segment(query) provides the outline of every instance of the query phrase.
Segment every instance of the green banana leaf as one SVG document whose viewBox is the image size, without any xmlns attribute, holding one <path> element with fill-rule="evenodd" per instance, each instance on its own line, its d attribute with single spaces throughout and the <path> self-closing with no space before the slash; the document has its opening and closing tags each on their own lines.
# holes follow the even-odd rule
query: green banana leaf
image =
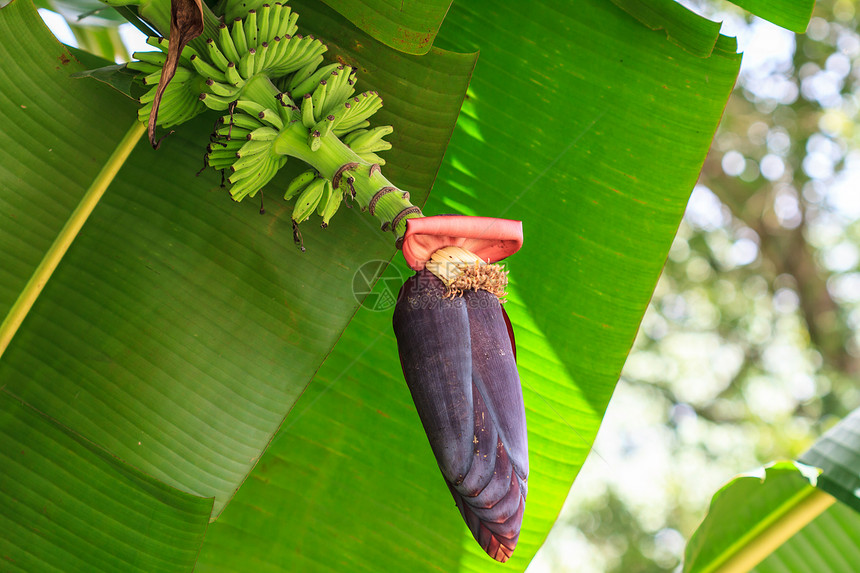
<svg viewBox="0 0 860 573">
<path fill-rule="evenodd" d="M 0 170 L 5 185 L 0 190 L 0 315 L 10 317 L 1 328 L 6 339 L 16 316 L 24 320 L 0 359 L 0 387 L 142 472 L 189 494 L 215 498 L 211 516 L 216 518 L 243 481 L 358 307 L 350 282 L 363 262 L 392 257 L 394 243 L 363 215 L 344 209 L 330 229 L 305 229 L 305 255 L 293 243 L 289 207 L 270 195 L 263 218 L 257 204 L 232 202 L 212 172 L 195 177 L 215 117 L 203 116 L 167 140 L 158 153 L 142 142 L 131 154 L 29 312 L 16 302 L 44 281 L 28 282 L 77 204 L 101 180 L 102 167 L 120 168 L 112 152 L 129 146 L 126 134 L 140 133 L 133 102 L 98 82 L 68 77 L 84 67 L 48 33 L 29 0 L 17 0 L 0 11 L 2 82 L 0 143 L 6 154 Z M 345 49 L 339 55 L 375 71 L 396 65 L 402 75 L 363 73 L 359 87 L 386 93 L 386 111 L 378 117 L 399 129 L 389 174 L 421 202 L 428 193 L 453 128 L 476 57 L 435 50 L 420 59 L 380 46 L 322 5 L 317 15 L 349 46 L 365 46 L 359 57 Z M 78 536 L 103 527 L 96 507 L 78 524 Z M 4 554 L 12 558 L 35 550 L 25 543 Z M 20 528 L 29 527 L 25 515 L 3 515 Z M 17 476 L 3 472 L 2 489 Z M 51 537 L 37 551 L 51 552 Z M 64 453 L 40 451 L 48 459 Z M 271 188 L 283 189 L 288 175 Z"/>
<path fill-rule="evenodd" d="M 361 263 L 391 257 L 391 242 L 357 213 L 339 214 L 330 229 L 305 233 L 309 253 L 299 256 L 292 244 L 288 208 L 269 197 L 263 219 L 256 205 L 230 203 L 212 175 L 193 177 L 211 118 L 202 118 L 168 140 L 157 154 L 142 145 L 135 149 L 0 360 L 0 386 L 126 463 L 188 494 L 215 497 L 214 517 L 199 552 L 197 571 L 484 571 L 498 566 L 481 552 L 462 523 L 432 457 L 401 375 L 386 305 L 361 309 L 331 349 L 356 307 L 351 281 Z M 512 278 L 508 308 L 516 333 L 529 424 L 531 471 L 528 504 L 519 547 L 507 569 L 522 571 L 544 540 L 590 448 L 739 68 L 735 45 L 691 13 L 679 12 L 675 20 L 700 31 L 710 52 L 696 56 L 609 2 L 594 0 L 559 5 L 510 1 L 452 6 L 435 44 L 441 48 L 482 54 L 433 193 L 424 210 L 524 219 L 526 246 L 509 262 Z M 5 315 L 79 198 L 133 122 L 134 106 L 96 81 L 67 79 L 67 73 L 81 70 L 62 47 L 47 41 L 28 3 L 18 0 L 0 12 L 3 84 L 17 87 L 0 95 L 0 143 L 15 154 L 0 166 L 11 186 L 0 190 L 0 206 L 13 224 L 0 228 L 0 313 Z M 386 173 L 422 203 L 435 174 L 475 58 L 435 50 L 419 58 L 388 50 L 344 24 L 334 11 L 297 3 L 301 21 L 364 65 L 360 75 L 386 98 L 385 117 L 398 128 Z M 377 287 L 380 301 L 390 300 L 405 269 L 400 261 Z M 39 538 L 39 547 L 15 545 L 4 552 L 52 551 L 51 538 Z M 264 455 L 266 443 L 295 399 L 299 399 Z M 102 529 L 94 507 L 80 527 Z M 28 527 L 15 513 L 3 513 L 15 531 Z M 328 352 L 311 385 L 301 391 Z M 61 455 L 47 447 L 44 457 Z"/>
<path fill-rule="evenodd" d="M 803 463 L 822 468 L 823 473 L 818 482 L 819 487 L 856 511 L 860 511 L 860 452 L 860 409 L 853 411 L 824 435 L 806 452 L 798 458 Z"/>
<path fill-rule="evenodd" d="M 814 1 L 806 0 L 729 0 L 734 4 L 745 9 L 762 18 L 797 33 L 804 33 L 811 17 Z"/>
<path fill-rule="evenodd" d="M 59 423 L 19 401 L 5 390 L 0 390 L 0 458 L 4 470 L 0 494 L 0 553 L 3 557 L 4 571 L 118 571 L 148 573 L 159 571 L 187 571 L 193 568 L 208 522 L 213 500 L 192 495 L 173 488 L 129 466 Z"/>
<path fill-rule="evenodd" d="M 752 571 L 756 573 L 855 573 L 860 559 L 860 516 L 856 511 L 841 503 L 836 503 L 782 545 Z"/>
<path fill-rule="evenodd" d="M 324 0 L 329 5 L 362 30 L 378 41 L 388 46 L 409 54 L 420 55 L 426 54 L 432 46 L 439 29 L 451 4 L 451 0 L 402 0 L 396 8 L 392 10 L 392 4 L 383 0 Z"/>
<path fill-rule="evenodd" d="M 855 410 L 816 442 L 797 462 L 779 462 L 765 469 L 766 476 L 742 476 L 733 480 L 714 495 L 708 514 L 687 544 L 684 573 L 741 572 L 755 567 L 756 572 L 854 572 L 860 560 L 860 502 L 858 498 L 860 479 L 860 410 Z"/>
</svg>

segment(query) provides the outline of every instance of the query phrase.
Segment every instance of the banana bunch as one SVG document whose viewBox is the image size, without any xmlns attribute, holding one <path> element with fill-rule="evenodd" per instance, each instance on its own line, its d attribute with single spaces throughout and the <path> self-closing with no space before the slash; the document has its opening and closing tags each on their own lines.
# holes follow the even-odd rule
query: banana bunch
<svg viewBox="0 0 860 573">
<path fill-rule="evenodd" d="M 239 201 L 248 196 L 253 196 L 272 179 L 275 175 L 287 162 L 287 156 L 275 153 L 273 149 L 273 144 L 284 125 L 283 119 L 277 112 L 250 101 L 241 100 L 236 103 L 236 108 L 239 112 L 223 116 L 211 139 L 205 158 L 207 164 L 223 172 L 230 171 L 226 178 L 231 185 L 230 192 L 234 200 Z"/>
<path fill-rule="evenodd" d="M 394 130 L 390 125 L 371 129 L 369 118 L 382 107 L 382 100 L 375 90 L 355 94 L 356 72 L 352 67 L 336 63 L 322 66 L 327 47 L 314 37 L 297 35 L 297 15 L 287 5 L 279 3 L 258 5 L 242 18 L 234 18 L 230 24 L 222 23 L 207 41 L 184 47 L 173 78 L 164 92 L 158 114 L 158 124 L 165 128 L 181 123 L 208 109 L 230 112 L 220 118 L 206 151 L 205 163 L 222 172 L 234 201 L 256 195 L 286 163 L 288 154 L 301 157 L 313 164 L 307 151 L 316 152 L 328 141 L 329 155 L 334 150 L 355 157 L 344 148 L 343 143 L 363 160 L 380 165 L 386 163 L 376 153 L 392 148 L 383 138 Z M 295 200 L 292 217 L 296 236 L 300 238 L 297 225 L 317 213 L 324 229 L 344 201 L 344 189 L 335 187 L 332 180 L 311 169 L 295 178 L 286 189 L 285 200 Z M 137 60 L 128 64 L 128 68 L 142 72 L 144 85 L 153 86 L 141 99 L 140 120 L 146 122 L 149 118 L 169 46 L 165 39 L 150 39 L 148 43 L 159 48 L 159 52 L 134 53 Z M 345 180 L 351 189 L 354 179 L 349 175 Z"/>
<path fill-rule="evenodd" d="M 217 38 L 206 39 L 206 53 L 199 53 L 189 46 L 184 47 L 174 78 L 167 87 L 159 109 L 158 124 L 166 128 L 184 122 L 207 109 L 226 110 L 231 103 L 239 98 L 247 81 L 259 73 L 275 79 L 292 73 L 294 79 L 306 79 L 314 73 L 322 62 L 327 46 L 311 36 L 296 35 L 298 15 L 288 6 L 276 3 L 263 5 L 259 11 L 251 10 L 244 19 L 236 18 L 230 26 L 223 23 L 219 26 Z M 169 42 L 162 38 L 151 38 L 146 41 L 162 52 L 136 52 L 133 56 L 137 61 L 130 62 L 127 68 L 145 73 L 144 84 L 153 86 L 140 100 L 144 105 L 138 113 L 142 121 L 149 117 Z"/>
<path fill-rule="evenodd" d="M 200 93 L 206 89 L 205 80 L 194 71 L 190 59 L 197 56 L 196 52 L 189 47 L 185 47 L 173 78 L 163 94 L 159 110 L 158 123 L 165 128 L 180 124 L 203 112 L 206 108 L 199 99 Z M 148 122 L 163 66 L 167 58 L 168 40 L 161 38 L 148 38 L 147 43 L 159 49 L 159 52 L 137 52 L 132 55 L 137 60 L 127 63 L 128 68 L 143 73 L 143 85 L 152 86 L 150 90 L 141 97 L 140 101 L 143 105 L 138 111 L 139 120 L 144 124 Z"/>
<path fill-rule="evenodd" d="M 275 166 L 272 145 L 278 133 L 299 123 L 307 130 L 307 144 L 311 151 L 318 151 L 325 137 L 337 137 L 352 141 L 352 149 L 361 157 L 373 163 L 385 164 L 374 152 L 388 149 L 392 146 L 381 138 L 394 131 L 390 125 L 368 130 L 368 118 L 383 105 L 377 92 L 367 92 L 354 96 L 355 71 L 350 67 L 332 63 L 306 77 L 297 72 L 280 83 L 289 90 L 268 98 L 273 107 L 265 107 L 254 101 L 240 99 L 236 101 L 231 114 L 223 116 L 207 150 L 206 163 L 219 170 L 232 172 L 226 178 L 232 185 L 230 191 L 235 201 L 253 195 L 273 178 L 280 166 Z M 285 200 L 296 198 L 292 217 L 295 225 L 307 220 L 315 211 L 323 218 L 322 227 L 326 227 L 343 202 L 344 192 L 334 188 L 331 181 L 320 176 L 314 169 L 296 177 L 285 192 Z M 257 129 L 267 136 L 256 145 L 245 149 L 261 150 L 267 146 L 267 160 L 251 161 L 239 156 L 243 136 L 251 138 Z M 257 100 L 264 100 L 263 96 L 247 91 L 243 95 L 258 95 Z M 293 97 L 301 97 L 301 107 L 294 102 Z M 246 173 L 255 169 L 254 177 Z"/>
<path fill-rule="evenodd" d="M 251 10 L 244 19 L 236 18 L 230 27 L 222 23 L 219 27 L 218 39 L 210 38 L 206 41 L 208 61 L 198 57 L 189 57 L 190 61 L 200 75 L 207 79 L 207 93 L 201 97 L 204 104 L 212 109 L 226 110 L 231 103 L 241 97 L 246 82 L 259 73 L 274 79 L 291 74 L 294 79 L 304 79 L 312 75 L 323 61 L 323 54 L 328 48 L 312 36 L 295 35 L 298 15 L 292 12 L 290 7 L 277 3 L 273 5 L 264 4 L 259 11 Z"/>
</svg>

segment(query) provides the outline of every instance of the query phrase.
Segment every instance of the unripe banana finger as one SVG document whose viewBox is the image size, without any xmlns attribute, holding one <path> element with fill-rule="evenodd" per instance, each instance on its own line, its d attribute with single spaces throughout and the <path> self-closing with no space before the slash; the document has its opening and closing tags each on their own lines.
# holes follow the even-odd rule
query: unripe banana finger
<svg viewBox="0 0 860 573">
<path fill-rule="evenodd" d="M 321 132 L 312 128 L 309 133 L 308 138 L 308 145 L 311 151 L 316 152 L 320 148 L 322 143 L 321 138 Z"/>
<path fill-rule="evenodd" d="M 225 55 L 221 51 L 214 40 L 215 39 L 210 38 L 206 41 L 206 45 L 209 58 L 217 68 L 223 72 L 226 68 L 229 62 Z"/>
<path fill-rule="evenodd" d="M 243 56 L 241 58 L 238 65 L 238 70 L 240 75 L 247 80 L 253 75 L 255 67 L 256 49 L 252 48 Z"/>
<path fill-rule="evenodd" d="M 271 142 L 280 134 L 279 130 L 268 127 L 261 127 L 249 133 L 247 139 L 251 141 Z"/>
<path fill-rule="evenodd" d="M 377 152 L 389 150 L 393 147 L 391 143 L 383 140 L 380 140 L 365 148 L 368 152 Z"/>
<path fill-rule="evenodd" d="M 237 97 L 241 90 L 237 87 L 219 82 L 210 79 L 205 82 L 210 92 L 218 96 L 234 99 Z"/>
<path fill-rule="evenodd" d="M 240 57 L 238 53 L 227 25 L 222 22 L 219 26 L 219 44 L 223 53 L 229 61 L 234 62 L 238 61 Z"/>
<path fill-rule="evenodd" d="M 131 61 L 126 64 L 126 68 L 135 71 L 141 72 L 147 75 L 153 73 L 158 72 L 160 73 L 162 66 L 146 62 L 140 61 Z"/>
<path fill-rule="evenodd" d="M 326 179 L 315 179 L 305 189 L 296 200 L 291 218 L 298 223 L 300 223 L 307 219 L 313 213 L 321 199 L 325 187 Z"/>
<path fill-rule="evenodd" d="M 291 12 L 291 7 L 284 5 L 280 8 L 278 16 L 278 24 L 276 29 L 273 34 L 282 38 L 287 35 L 293 35 L 295 31 L 290 31 L 290 20 L 293 15 Z"/>
<path fill-rule="evenodd" d="M 331 219 L 336 213 L 340 207 L 344 198 L 344 194 L 339 190 L 335 190 L 325 207 L 322 214 L 323 221 L 320 227 L 325 228 L 328 226 Z"/>
<path fill-rule="evenodd" d="M 233 101 L 233 98 L 224 97 L 209 93 L 203 93 L 198 97 L 208 108 L 219 111 L 227 110 Z"/>
<path fill-rule="evenodd" d="M 318 172 L 315 170 L 308 170 L 298 175 L 291 181 L 286 190 L 284 197 L 285 200 L 289 200 L 301 192 L 318 176 Z"/>
<path fill-rule="evenodd" d="M 250 115 L 257 116 L 266 109 L 261 105 L 255 102 L 248 100 L 238 100 L 236 104 L 236 108 L 240 110 L 245 112 Z"/>
<path fill-rule="evenodd" d="M 370 121 L 365 120 L 356 124 L 350 125 L 345 126 L 347 127 L 339 126 L 335 127 L 333 131 L 334 134 L 339 137 L 350 132 L 355 129 L 362 129 L 366 128 L 370 126 Z"/>
<path fill-rule="evenodd" d="M 166 63 L 167 56 L 164 52 L 158 51 L 147 51 L 145 52 L 133 52 L 132 57 L 136 60 L 161 67 Z"/>
<path fill-rule="evenodd" d="M 246 38 L 242 19 L 236 18 L 233 23 L 231 29 L 231 36 L 237 52 L 240 56 L 248 51 L 249 47 Z"/>
<path fill-rule="evenodd" d="M 256 116 L 252 116 L 240 113 L 234 113 L 232 116 L 226 115 L 221 118 L 223 122 L 228 125 L 231 123 L 235 126 L 252 131 L 263 126 L 263 124 L 258 120 Z"/>
<path fill-rule="evenodd" d="M 226 81 L 238 87 L 242 87 L 244 85 L 245 81 L 240 75 L 234 62 L 229 62 L 227 68 L 225 72 Z"/>
<path fill-rule="evenodd" d="M 262 168 L 263 164 L 268 161 L 268 155 L 258 153 L 236 159 L 230 167 L 231 174 L 228 178 L 228 182 L 235 183 L 251 175 L 255 172 Z"/>
<path fill-rule="evenodd" d="M 268 154 L 272 148 L 271 140 L 267 141 L 259 140 L 250 140 L 245 142 L 239 150 L 238 153 L 239 160 L 248 159 L 253 155 Z M 246 165 L 238 161 L 233 165 L 238 169 Z"/>
<path fill-rule="evenodd" d="M 352 147 L 358 137 L 369 132 L 365 129 L 358 129 L 351 132 L 341 138 L 342 142 L 348 146 Z"/>
<path fill-rule="evenodd" d="M 280 131 L 284 128 L 284 124 L 278 112 L 268 108 L 265 108 L 262 112 L 258 113 L 258 116 L 261 121 L 270 125 Z"/>
<path fill-rule="evenodd" d="M 302 100 L 301 108 L 303 125 L 309 129 L 315 125 L 316 121 L 314 117 L 314 109 L 311 94 L 306 94 Z"/>
<path fill-rule="evenodd" d="M 210 78 L 216 81 L 222 82 L 227 81 L 224 72 L 195 55 L 190 58 L 191 63 L 198 74 L 205 78 Z"/>
<path fill-rule="evenodd" d="M 257 47 L 258 43 L 258 39 L 257 16 L 256 11 L 252 9 L 248 13 L 244 19 L 244 31 L 247 43 L 249 49 L 253 49 Z"/>
<path fill-rule="evenodd" d="M 267 61 L 271 59 L 270 53 L 270 46 L 268 42 L 262 42 L 257 51 L 254 73 L 259 73 L 266 69 L 267 65 Z"/>
<path fill-rule="evenodd" d="M 241 128 L 235 125 L 231 125 L 223 125 L 217 128 L 215 132 L 218 136 L 225 138 L 226 141 L 247 139 L 245 138 L 253 132 L 250 130 Z"/>
<path fill-rule="evenodd" d="M 377 164 L 381 166 L 384 166 L 386 162 L 384 159 L 372 152 L 367 152 L 365 153 L 357 153 L 357 155 L 366 161 L 372 164 Z"/>
<path fill-rule="evenodd" d="M 326 80 L 321 80 L 317 88 L 312 92 L 312 99 L 314 111 L 314 117 L 317 122 L 324 117 L 323 113 L 325 104 L 327 88 Z"/>
<path fill-rule="evenodd" d="M 316 210 L 317 215 L 322 216 L 323 213 L 328 203 L 332 197 L 335 192 L 329 179 L 325 179 L 324 187 L 322 195 L 320 200 L 318 204 Z"/>
<path fill-rule="evenodd" d="M 271 38 L 269 35 L 269 24 L 272 11 L 273 13 L 272 7 L 268 4 L 264 4 L 259 11 L 257 19 L 258 37 L 260 42 L 268 42 Z"/>
</svg>

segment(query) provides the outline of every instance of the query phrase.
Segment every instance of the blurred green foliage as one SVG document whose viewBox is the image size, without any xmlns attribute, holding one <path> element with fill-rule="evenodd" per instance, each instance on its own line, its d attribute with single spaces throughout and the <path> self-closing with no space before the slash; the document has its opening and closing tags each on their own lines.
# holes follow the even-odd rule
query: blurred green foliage
<svg viewBox="0 0 860 573">
<path fill-rule="evenodd" d="M 834 423 L 860 404 L 856 378 L 860 365 L 860 162 L 857 116 L 860 105 L 860 36 L 857 31 L 859 3 L 845 0 L 819 0 L 806 35 L 797 35 L 750 16 L 726 2 L 683 2 L 709 18 L 724 21 L 723 34 L 736 35 L 745 54 L 741 74 L 625 369 L 592 453 L 572 491 L 563 515 L 531 570 L 629 572 L 672 571 L 679 565 L 685 541 L 705 514 L 713 492 L 734 475 L 775 459 L 796 457 Z"/>
</svg>

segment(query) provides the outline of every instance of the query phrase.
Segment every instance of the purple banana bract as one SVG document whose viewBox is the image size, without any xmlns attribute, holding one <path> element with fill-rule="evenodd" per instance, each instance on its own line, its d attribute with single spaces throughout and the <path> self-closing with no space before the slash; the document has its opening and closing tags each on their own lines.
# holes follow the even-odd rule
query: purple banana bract
<svg viewBox="0 0 860 573">
<path fill-rule="evenodd" d="M 505 313 L 496 296 L 484 290 L 467 290 L 460 296 L 445 298 L 446 286 L 426 269 L 407 279 L 400 292 L 393 320 L 403 372 L 438 464 L 466 523 L 481 547 L 494 559 L 504 562 L 511 556 L 518 539 L 525 506 L 528 472 L 528 451 L 525 413 L 520 382 L 515 360 L 513 336 Z"/>
</svg>

